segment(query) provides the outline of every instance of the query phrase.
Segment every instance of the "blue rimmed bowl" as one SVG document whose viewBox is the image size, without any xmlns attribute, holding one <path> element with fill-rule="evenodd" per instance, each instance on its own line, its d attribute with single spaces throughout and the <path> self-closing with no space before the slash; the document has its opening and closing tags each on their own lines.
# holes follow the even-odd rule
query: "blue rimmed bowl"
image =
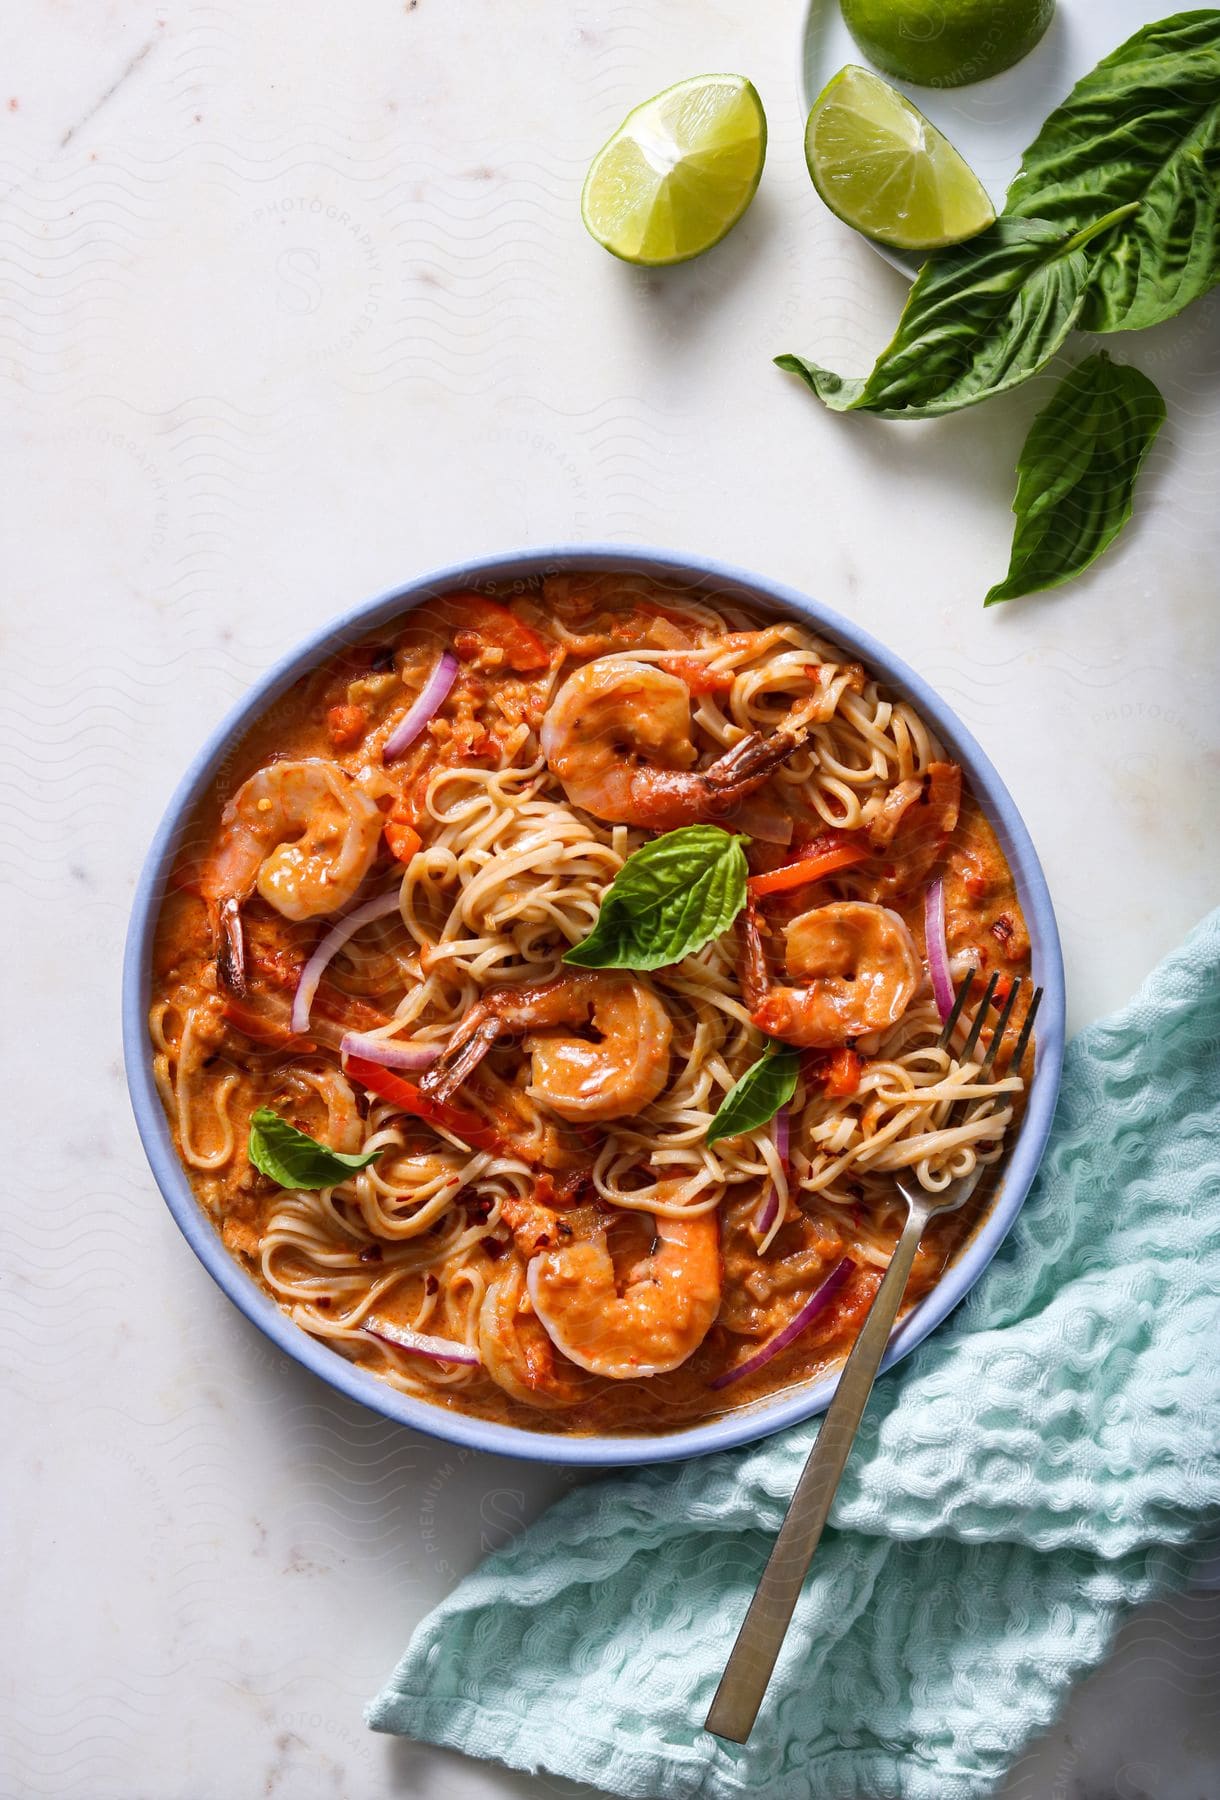
<svg viewBox="0 0 1220 1800">
<path fill-rule="evenodd" d="M 917 1346 L 950 1312 L 977 1281 L 1015 1220 L 1035 1174 L 1049 1132 L 1062 1064 L 1065 1008 L 1064 977 L 1055 917 L 1042 869 L 1016 806 L 986 755 L 943 700 L 899 658 L 851 622 L 786 585 L 707 560 L 617 546 L 592 546 L 516 552 L 455 564 L 369 600 L 320 629 L 265 675 L 213 734 L 181 781 L 156 834 L 139 881 L 126 944 L 122 1005 L 126 1071 L 137 1126 L 156 1181 L 182 1234 L 225 1294 L 280 1348 L 337 1390 L 400 1423 L 466 1447 L 555 1464 L 598 1466 L 656 1463 L 731 1448 L 808 1418 L 826 1408 L 836 1380 L 832 1375 L 703 1423 L 648 1436 L 571 1436 L 498 1425 L 407 1397 L 318 1341 L 294 1324 L 227 1249 L 197 1200 L 179 1161 L 153 1079 L 148 1031 L 153 939 L 168 876 L 196 806 L 223 771 L 234 744 L 298 679 L 332 654 L 419 605 L 459 587 L 524 579 L 563 569 L 612 568 L 648 573 L 738 597 L 800 619 L 847 650 L 896 691 L 908 697 L 958 761 L 995 829 L 1014 874 L 1032 943 L 1034 977 L 1045 990 L 1039 1021 L 1036 1067 L 1023 1117 L 991 1209 L 937 1285 L 899 1324 L 882 1366 L 886 1369 Z"/>
</svg>

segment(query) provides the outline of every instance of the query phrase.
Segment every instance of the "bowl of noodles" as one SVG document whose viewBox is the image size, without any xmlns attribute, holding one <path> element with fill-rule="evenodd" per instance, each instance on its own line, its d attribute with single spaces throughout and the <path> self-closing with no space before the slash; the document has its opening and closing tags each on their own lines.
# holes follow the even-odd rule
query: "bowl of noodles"
<svg viewBox="0 0 1220 1800">
<path fill-rule="evenodd" d="M 593 547 L 505 555 L 440 570 L 346 612 L 269 671 L 202 749 L 171 801 L 138 884 L 124 968 L 124 1052 L 136 1120 L 156 1180 L 182 1233 L 225 1293 L 275 1343 L 338 1390 L 398 1422 L 466 1446 L 557 1463 L 604 1465 L 667 1461 L 748 1442 L 822 1410 L 903 1225 L 894 1170 L 935 1190 L 972 1175 L 973 1198 L 927 1231 L 884 1367 L 911 1351 L 977 1281 L 1023 1204 L 1050 1127 L 1063 1053 L 1063 973 L 1052 904 L 1029 836 L 998 774 L 944 702 L 879 642 L 797 591 L 742 571 L 668 553 Z M 1037 982 L 1042 1008 L 1003 1074 L 939 1041 L 955 984 L 973 968 L 1021 1010 Z"/>
</svg>

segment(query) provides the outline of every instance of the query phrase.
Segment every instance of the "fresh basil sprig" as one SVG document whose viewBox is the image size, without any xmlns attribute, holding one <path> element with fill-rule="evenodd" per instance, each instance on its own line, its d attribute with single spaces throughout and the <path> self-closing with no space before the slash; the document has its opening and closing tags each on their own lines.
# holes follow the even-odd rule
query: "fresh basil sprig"
<svg viewBox="0 0 1220 1800">
<path fill-rule="evenodd" d="M 1138 208 L 1091 254 L 1091 279 L 1079 322 L 1082 329 L 1105 332 L 1142 328 L 1169 318 L 1220 281 L 1220 221 L 1217 206 L 1217 162 L 1220 157 L 1220 11 L 1212 9 L 1181 13 L 1144 27 L 1095 67 L 1048 118 L 1025 155 L 1006 199 L 1006 215 L 1041 218 L 1075 231 L 1117 208 L 1138 201 Z"/>
<path fill-rule="evenodd" d="M 1016 386 L 1038 372 L 1060 348 L 1080 315 L 1091 270 L 1084 245 L 1112 227 L 1121 215 L 1117 213 L 1080 230 L 1033 219 L 1002 219 L 966 244 L 930 257 L 917 276 L 893 339 L 866 378 L 845 378 L 793 354 L 776 358 L 778 366 L 800 375 L 832 411 L 865 411 L 891 419 L 925 419 L 956 411 Z"/>
<path fill-rule="evenodd" d="M 350 1154 L 335 1151 L 284 1120 L 272 1109 L 260 1106 L 251 1116 L 248 1143 L 248 1156 L 250 1163 L 282 1188 L 293 1190 L 321 1189 L 339 1184 L 354 1172 L 366 1167 L 381 1154 L 380 1150 Z"/>
<path fill-rule="evenodd" d="M 706 1140 L 709 1147 L 724 1138 L 734 1137 L 766 1124 L 794 1095 L 800 1070 L 801 1055 L 796 1050 L 772 1043 L 758 1060 L 751 1065 L 727 1093 L 710 1125 Z"/>
<path fill-rule="evenodd" d="M 711 825 L 694 825 L 677 829 L 645 844 L 630 856 L 603 897 L 598 918 L 591 934 L 567 952 L 563 961 L 576 967 L 651 970 L 671 964 L 703 947 L 727 929 L 745 904 L 747 868 L 744 846 L 748 840 Z"/>
<path fill-rule="evenodd" d="M 1018 461 L 1018 484 L 1013 510 L 1017 517 L 1008 575 L 985 596 L 987 605 L 1057 586 L 1079 574 L 1105 550 L 1131 515 L 1134 488 L 1139 469 L 1165 417 L 1165 404 L 1155 384 L 1133 366 L 1116 364 L 1103 351 L 1073 368 L 1033 423 Z"/>
</svg>

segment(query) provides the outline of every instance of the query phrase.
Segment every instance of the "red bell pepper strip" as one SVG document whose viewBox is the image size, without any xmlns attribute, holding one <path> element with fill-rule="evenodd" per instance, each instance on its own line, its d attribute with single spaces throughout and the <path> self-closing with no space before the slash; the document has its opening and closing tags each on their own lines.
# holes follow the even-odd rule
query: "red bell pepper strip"
<svg viewBox="0 0 1220 1800">
<path fill-rule="evenodd" d="M 871 852 L 867 846 L 849 840 L 825 837 L 817 840 L 797 861 L 749 878 L 747 885 L 750 893 L 756 898 L 790 890 L 866 860 Z"/>
<path fill-rule="evenodd" d="M 225 998 L 222 1010 L 224 1018 L 252 1042 L 271 1048 L 303 1054 L 312 1054 L 316 1048 L 315 1042 L 307 1037 L 296 1034 L 287 1026 L 258 1012 L 236 996 L 231 995 Z"/>
<path fill-rule="evenodd" d="M 389 1102 L 403 1112 L 450 1133 L 471 1148 L 497 1154 L 505 1147 L 501 1135 L 478 1114 L 450 1103 L 431 1100 L 413 1083 L 381 1065 L 360 1057 L 346 1057 L 344 1064 L 346 1072 L 372 1093 Z"/>
</svg>

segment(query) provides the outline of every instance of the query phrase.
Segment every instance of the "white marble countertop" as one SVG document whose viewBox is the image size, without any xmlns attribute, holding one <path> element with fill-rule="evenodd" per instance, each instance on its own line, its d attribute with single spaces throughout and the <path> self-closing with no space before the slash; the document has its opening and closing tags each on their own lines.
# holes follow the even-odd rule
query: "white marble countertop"
<svg viewBox="0 0 1220 1800">
<path fill-rule="evenodd" d="M 356 9 L 310 0 L 248 8 L 205 0 L 31 0 L 9 33 L 0 90 L 0 438 L 3 448 L 3 891 L 10 991 L 5 1075 L 10 1156 L 0 1341 L 7 1457 L 0 1793 L 94 1800 L 526 1795 L 539 1783 L 365 1732 L 359 1710 L 428 1606 L 561 1485 L 546 1471 L 449 1450 L 349 1406 L 270 1349 L 214 1289 L 161 1206 L 136 1141 L 119 1062 L 119 951 L 138 864 L 169 792 L 205 732 L 267 661 L 347 603 L 447 559 L 520 544 L 604 538 L 705 551 L 803 585 L 887 640 L 938 685 L 985 744 L 1026 813 L 1060 910 L 1075 1024 L 1114 1006 L 1218 896 L 1215 574 L 1220 344 L 1214 303 L 1118 349 L 1157 377 L 1171 414 L 1141 485 L 1137 526 L 1072 590 L 984 613 L 979 598 L 1007 564 L 1013 460 L 1046 383 L 939 425 L 912 428 L 831 417 L 769 358 L 794 347 L 853 371 L 885 340 L 903 282 L 823 212 L 804 174 L 795 88 L 796 11 L 784 2 L 369 0 Z M 701 263 L 652 277 L 612 263 L 582 233 L 576 205 L 586 159 L 633 102 L 686 73 L 723 66 L 754 76 L 772 122 L 769 167 L 756 205 L 725 247 Z M 1121 1650 L 1011 1778 L 1009 1800 L 1198 1800 L 1216 1788 L 1218 1607 L 1206 1593 L 1133 1620 Z"/>
</svg>

